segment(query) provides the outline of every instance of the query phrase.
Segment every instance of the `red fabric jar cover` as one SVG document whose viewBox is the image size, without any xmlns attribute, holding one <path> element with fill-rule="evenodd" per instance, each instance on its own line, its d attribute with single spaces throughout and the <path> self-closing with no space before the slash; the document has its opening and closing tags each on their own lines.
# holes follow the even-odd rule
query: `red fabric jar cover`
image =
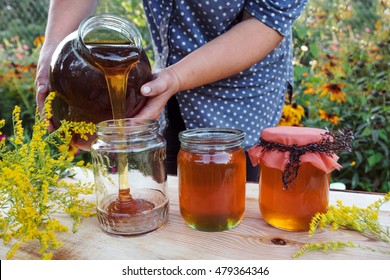
<svg viewBox="0 0 390 280">
<path fill-rule="evenodd" d="M 280 126 L 279 127 L 275 127 L 264 129 L 261 134 L 261 138 L 267 141 L 291 146 L 293 145 L 302 146 L 314 143 L 319 143 L 327 131 L 322 129 L 304 127 Z M 260 163 L 272 168 L 275 168 L 283 171 L 289 159 L 289 152 L 281 152 L 276 150 L 264 151 L 263 147 L 257 145 L 247 150 L 252 163 L 254 166 Z M 300 155 L 300 163 L 309 163 L 328 174 L 335 169 L 340 169 L 341 165 L 337 163 L 339 157 L 333 153 L 330 156 L 321 152 L 308 152 Z"/>
</svg>

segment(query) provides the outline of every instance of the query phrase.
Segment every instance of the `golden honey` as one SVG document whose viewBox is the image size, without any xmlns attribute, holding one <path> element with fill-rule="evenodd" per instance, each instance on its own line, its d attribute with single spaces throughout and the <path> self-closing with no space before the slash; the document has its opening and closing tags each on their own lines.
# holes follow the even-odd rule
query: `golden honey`
<svg viewBox="0 0 390 280">
<path fill-rule="evenodd" d="M 220 231 L 230 229 L 238 225 L 242 219 L 245 209 L 246 160 L 244 150 L 240 145 L 242 141 L 243 133 L 239 132 L 226 135 L 227 139 L 234 137 L 233 145 L 226 145 L 226 139 L 215 139 L 215 134 L 221 135 L 227 131 L 213 130 L 205 130 L 188 131 L 181 135 L 181 149 L 178 155 L 179 202 L 182 217 L 189 226 L 196 229 L 206 231 Z M 191 143 L 188 142 L 191 137 L 200 137 Z"/>
<path fill-rule="evenodd" d="M 338 157 L 335 152 L 348 147 L 349 135 L 335 135 L 326 130 L 316 128 L 300 127 L 286 127 L 280 126 L 265 129 L 263 130 L 258 144 L 248 150 L 249 157 L 254 165 L 260 164 L 259 195 L 259 208 L 264 221 L 277 228 L 290 231 L 305 231 L 309 229 L 312 218 L 318 213 L 326 212 L 329 204 L 329 196 L 330 174 L 335 169 L 340 169 L 341 165 L 337 163 Z"/>
<path fill-rule="evenodd" d="M 326 212 L 329 200 L 329 192 L 330 176 L 321 170 L 308 163 L 300 165 L 299 174 L 286 190 L 281 179 L 282 175 L 282 171 L 278 169 L 268 167 L 263 164 L 261 166 L 259 200 L 259 207 L 264 220 L 271 225 L 277 228 L 293 231 L 304 231 L 309 229 L 309 225 L 312 218 L 317 212 Z"/>
<path fill-rule="evenodd" d="M 169 201 L 166 193 L 167 177 L 165 170 L 165 141 L 158 133 L 158 124 L 155 120 L 133 119 L 123 119 L 120 127 L 117 120 L 110 120 L 97 124 L 97 138 L 91 146 L 91 152 L 95 185 L 97 215 L 100 227 L 106 232 L 110 234 L 127 236 L 146 233 L 154 230 L 164 225 L 168 219 Z"/>
<path fill-rule="evenodd" d="M 168 207 L 168 200 L 165 194 L 166 175 L 165 170 L 165 141 L 158 133 L 158 123 L 152 120 L 132 119 L 127 117 L 128 104 L 127 91 L 130 74 L 140 62 L 142 49 L 140 44 L 141 38 L 136 28 L 129 22 L 119 17 L 108 15 L 90 17 L 81 23 L 79 30 L 80 48 L 89 64 L 97 69 L 99 73 L 104 75 L 111 105 L 112 119 L 102 121 L 97 124 L 96 140 L 91 144 L 91 154 L 94 167 L 94 173 L 96 189 L 97 213 L 100 226 L 107 233 L 119 235 L 133 235 L 145 233 L 161 227 L 167 221 Z M 103 90 L 99 95 L 104 95 Z"/>
</svg>

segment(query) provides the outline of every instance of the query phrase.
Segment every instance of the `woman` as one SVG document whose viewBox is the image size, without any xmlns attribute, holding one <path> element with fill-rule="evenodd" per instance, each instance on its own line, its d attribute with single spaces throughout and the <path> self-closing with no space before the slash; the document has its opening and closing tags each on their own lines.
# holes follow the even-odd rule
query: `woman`
<svg viewBox="0 0 390 280">
<path fill-rule="evenodd" d="M 167 140 L 167 161 L 168 173 L 176 173 L 176 157 L 179 147 L 177 133 L 185 128 L 212 127 L 229 127 L 243 130 L 246 134 L 244 142 L 245 149 L 253 146 L 264 128 L 277 125 L 280 118 L 286 92 L 293 81 L 291 34 L 291 26 L 300 15 L 307 0 L 229 0 L 225 1 L 219 0 L 196 1 L 192 0 L 156 0 L 148 1 L 144 0 L 143 3 L 153 41 L 155 56 L 155 78 L 144 85 L 141 90 L 144 95 L 150 97 L 144 108 L 135 117 L 156 119 L 165 116 L 167 126 L 164 135 Z M 77 28 L 81 21 L 95 11 L 97 0 L 53 0 L 50 4 L 45 40 L 38 63 L 38 70 L 36 79 L 37 91 L 37 102 L 40 112 L 48 90 L 48 68 L 52 53 L 62 39 Z M 258 168 L 253 168 L 248 159 L 247 170 L 247 181 L 258 181 Z"/>
</svg>

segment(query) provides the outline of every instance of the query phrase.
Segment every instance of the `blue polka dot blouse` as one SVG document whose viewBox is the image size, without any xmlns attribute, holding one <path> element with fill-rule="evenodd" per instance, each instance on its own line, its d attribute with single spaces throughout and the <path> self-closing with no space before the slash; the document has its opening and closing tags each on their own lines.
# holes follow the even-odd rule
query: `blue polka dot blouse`
<svg viewBox="0 0 390 280">
<path fill-rule="evenodd" d="M 155 63 L 157 68 L 165 67 L 175 63 L 193 51 L 226 31 L 239 22 L 242 12 L 245 11 L 279 32 L 285 37 L 276 49 L 271 52 L 266 58 L 249 68 L 229 78 L 190 90 L 177 93 L 176 95 L 186 128 L 213 127 L 229 127 L 243 130 L 246 134 L 244 145 L 247 148 L 254 145 L 257 141 L 261 132 L 265 128 L 277 125 L 281 115 L 287 86 L 293 82 L 291 26 L 301 13 L 307 0 L 184 0 L 143 0 L 144 9 L 147 17 L 153 41 L 155 56 Z"/>
</svg>

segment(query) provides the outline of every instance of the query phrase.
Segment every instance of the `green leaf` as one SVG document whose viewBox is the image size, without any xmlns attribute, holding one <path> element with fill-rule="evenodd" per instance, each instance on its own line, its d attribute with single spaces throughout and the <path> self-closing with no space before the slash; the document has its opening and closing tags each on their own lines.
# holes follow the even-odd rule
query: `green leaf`
<svg viewBox="0 0 390 280">
<path fill-rule="evenodd" d="M 366 77 L 363 77 L 361 78 L 356 81 L 356 84 L 364 84 L 366 81 Z"/>
<path fill-rule="evenodd" d="M 387 158 L 389 154 L 389 151 L 387 141 L 386 141 L 383 143 L 382 141 L 378 141 L 377 144 L 378 145 L 382 148 L 381 149 L 382 154 L 384 154 Z"/>
<path fill-rule="evenodd" d="M 372 139 L 374 144 L 376 144 L 378 141 L 379 135 L 377 130 L 373 130 L 372 133 Z"/>
<path fill-rule="evenodd" d="M 318 57 L 319 53 L 319 49 L 317 44 L 315 43 L 310 43 L 309 46 L 309 50 L 311 54 L 315 57 Z"/>
<path fill-rule="evenodd" d="M 388 142 L 388 135 L 385 130 L 380 129 L 379 131 L 378 129 L 379 138 L 380 138 L 386 142 Z"/>
<path fill-rule="evenodd" d="M 351 183 L 351 187 L 352 189 L 356 189 L 359 183 L 359 177 L 358 173 L 354 173 L 352 177 Z"/>
<path fill-rule="evenodd" d="M 300 25 L 294 25 L 294 30 L 297 37 L 302 40 L 303 38 L 304 40 L 307 36 L 307 34 L 308 28 L 306 26 Z"/>
<path fill-rule="evenodd" d="M 381 153 L 375 153 L 375 154 L 371 156 L 367 159 L 369 167 L 372 167 L 382 160 L 383 156 Z"/>
<path fill-rule="evenodd" d="M 361 152 L 359 151 L 355 151 L 356 159 L 357 157 L 357 162 L 360 163 L 363 161 L 363 157 Z"/>
<path fill-rule="evenodd" d="M 363 130 L 363 131 L 361 135 L 364 136 L 368 136 L 372 134 L 372 128 L 368 126 Z"/>
<path fill-rule="evenodd" d="M 295 66 L 294 69 L 294 74 L 298 76 L 302 76 L 305 73 L 309 72 L 309 68 L 306 66 Z"/>
</svg>

